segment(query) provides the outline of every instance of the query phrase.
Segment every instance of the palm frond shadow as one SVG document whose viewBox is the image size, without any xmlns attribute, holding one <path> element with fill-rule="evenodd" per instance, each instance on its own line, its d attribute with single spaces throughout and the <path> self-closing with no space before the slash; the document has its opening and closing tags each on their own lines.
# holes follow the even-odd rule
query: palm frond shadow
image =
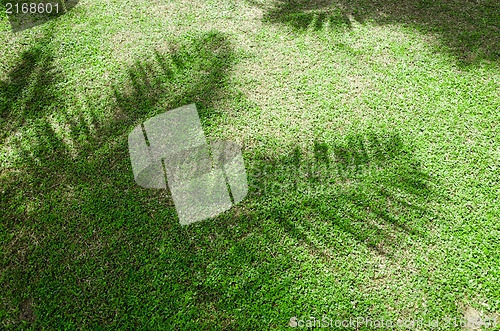
<svg viewBox="0 0 500 331">
<path fill-rule="evenodd" d="M 274 219 L 298 239 L 314 246 L 307 238 L 314 232 L 315 226 L 324 227 L 326 221 L 332 228 L 340 228 L 354 236 L 356 240 L 362 242 L 382 254 L 392 255 L 404 236 L 424 237 L 436 216 L 425 207 L 435 199 L 443 199 L 442 195 L 433 189 L 432 178 L 419 169 L 419 164 L 397 134 L 382 136 L 371 133 L 364 136 L 360 135 L 347 136 L 344 144 L 337 144 L 332 147 L 324 143 L 315 141 L 312 147 L 312 153 L 295 148 L 290 155 L 281 159 L 264 159 L 253 163 L 249 174 L 251 194 L 267 201 L 270 206 L 265 215 Z M 309 229 L 310 234 L 301 234 L 298 228 Z"/>
<path fill-rule="evenodd" d="M 136 229 L 139 222 L 157 230 L 165 227 L 165 232 L 176 222 L 175 211 L 169 194 L 164 190 L 146 190 L 135 184 L 128 153 L 127 136 L 132 129 L 151 115 L 196 101 L 202 119 L 217 115 L 210 106 L 215 99 L 227 97 L 225 87 L 234 55 L 234 51 L 224 34 L 214 31 L 194 36 L 167 55 L 156 52 L 155 61 L 140 61 L 130 68 L 130 75 L 124 86 L 114 86 L 115 106 L 122 114 L 115 119 L 106 121 L 98 117 L 89 96 L 83 96 L 81 106 L 76 105 L 70 110 L 65 95 L 44 93 L 48 98 L 34 104 L 39 107 L 30 112 L 16 106 L 24 103 L 23 99 L 9 99 L 12 92 L 25 90 L 26 86 L 39 85 L 51 92 L 56 79 L 45 72 L 52 72 L 49 44 L 38 45 L 21 57 L 21 62 L 11 73 L 11 81 L 2 83 L 2 119 L 12 126 L 11 134 L 17 124 L 29 119 L 22 128 L 19 139 L 10 139 L 17 160 L 0 176 L 0 216 L 4 233 L 15 231 L 20 224 L 31 228 L 35 236 L 44 233 L 40 248 L 50 246 L 53 237 L 66 245 L 81 247 L 124 229 Z M 13 250 L 7 253 L 5 263 L 14 266 L 6 271 L 11 280 L 16 279 L 8 288 L 19 289 L 34 279 L 50 288 L 45 272 L 52 274 L 53 284 L 65 277 L 57 265 L 48 266 L 36 261 L 29 265 L 30 273 L 23 273 L 29 255 L 19 255 Z M 71 147 L 49 119 L 55 112 L 60 118 L 72 143 Z M 157 204 L 165 219 L 155 220 L 155 216 L 141 207 L 151 203 Z M 75 314 L 82 309 L 83 301 L 73 300 L 69 294 L 65 299 Z M 4 294 L 14 300 L 20 300 L 21 290 Z M 45 79 L 35 78 L 35 70 L 43 71 Z M 114 270 L 107 281 L 114 282 L 117 274 Z M 44 258 L 51 259 L 56 252 L 48 251 Z M 87 276 L 75 275 L 75 284 Z M 89 236 L 91 229 L 99 229 L 99 233 Z M 108 322 L 113 320 L 112 315 L 101 317 Z M 131 266 L 140 265 L 138 261 L 129 261 Z M 57 103 L 57 113 L 49 106 Z M 90 258 L 101 259 L 100 252 Z M 23 277 L 11 276 L 22 273 Z M 126 240 L 133 241 L 134 235 Z"/>
<path fill-rule="evenodd" d="M 113 86 L 117 109 L 121 115 L 109 122 L 101 123 L 92 109 L 91 101 L 87 100 L 85 108 L 70 114 L 68 109 L 64 109 L 64 96 L 53 93 L 52 85 L 65 77 L 56 78 L 47 74 L 52 68 L 50 64 L 51 56 L 42 52 L 45 48 L 40 45 L 22 55 L 21 63 L 11 71 L 12 82 L 2 83 L 2 118 L 13 130 L 4 132 L 10 133 L 28 119 L 33 118 L 23 127 L 20 139 L 12 139 L 11 143 L 18 157 L 16 163 L 26 176 L 20 177 L 13 174 L 2 178 L 2 185 L 5 189 L 4 203 L 14 196 L 17 187 L 29 187 L 26 197 L 40 195 L 46 188 L 59 185 L 77 186 L 87 182 L 91 173 L 94 179 L 100 178 L 104 182 L 109 182 L 109 171 L 105 170 L 111 165 L 131 173 L 128 185 L 135 187 L 128 156 L 127 135 L 131 128 L 158 113 L 194 102 L 197 104 L 201 119 L 216 115 L 210 107 L 215 98 L 226 98 L 224 89 L 234 54 L 226 36 L 217 32 L 210 32 L 199 36 L 194 36 L 167 56 L 155 52 L 156 62 L 137 62 L 129 70 L 129 81 L 122 87 Z M 47 116 L 51 114 L 50 106 L 58 103 L 57 114 L 63 119 L 73 145 L 71 150 L 67 142 L 50 122 Z M 40 86 L 38 93 L 34 93 L 29 107 L 16 107 L 22 102 L 6 96 L 13 92 L 25 90 L 27 85 Z M 45 59 L 38 75 L 33 75 L 41 59 Z M 29 216 L 17 213 L 9 219 L 19 219 Z M 171 56 L 177 58 L 177 65 L 171 60 Z M 119 179 L 122 174 L 111 171 Z M 152 190 L 151 195 L 162 194 Z M 50 209 L 50 205 L 44 206 Z"/>
<path fill-rule="evenodd" d="M 0 81 L 0 122 L 3 128 L 0 136 L 0 140 L 4 139 L 18 128 L 24 125 L 27 121 L 34 120 L 44 117 L 58 105 L 62 98 L 60 92 L 56 90 L 56 84 L 64 81 L 65 77 L 58 68 L 53 65 L 54 57 L 48 45 L 52 39 L 53 32 L 49 32 L 33 46 L 22 53 L 17 63 L 15 63 L 7 74 L 9 78 L 4 81 Z"/>
<path fill-rule="evenodd" d="M 250 4 L 263 9 L 263 21 L 271 23 L 284 24 L 300 31 L 306 29 L 321 30 L 327 27 L 334 28 L 342 27 L 346 29 L 351 28 L 353 20 L 363 25 L 367 20 L 379 25 L 399 24 L 412 27 L 423 33 L 437 36 L 440 41 L 441 45 L 435 47 L 436 52 L 445 52 L 453 55 L 457 60 L 458 66 L 465 67 L 478 64 L 483 61 L 500 62 L 500 2 L 493 0 L 472 1 L 464 0 L 449 0 L 437 1 L 423 0 L 415 1 L 337 0 L 312 1 L 298 0 L 276 0 L 269 5 L 265 5 L 255 0 L 245 0 Z"/>
<path fill-rule="evenodd" d="M 156 113 L 176 108 L 185 104 L 196 103 L 201 117 L 210 117 L 212 103 L 219 98 L 225 98 L 224 89 L 227 84 L 228 73 L 235 59 L 234 53 L 226 36 L 215 32 L 209 32 L 204 37 L 181 46 L 174 42 L 170 43 L 170 53 L 165 55 L 155 51 L 153 60 L 143 63 L 137 62 L 128 71 L 129 77 L 132 84 L 128 89 L 114 89 L 114 94 L 119 108 L 126 113 L 152 116 Z"/>
<path fill-rule="evenodd" d="M 345 247 L 359 244 L 380 255 L 393 259 L 396 252 L 407 240 L 425 241 L 426 236 L 440 216 L 433 214 L 429 206 L 431 202 L 445 198 L 438 190 L 436 181 L 422 171 L 409 146 L 405 144 L 398 134 L 368 133 L 346 137 L 343 143 L 336 144 L 314 141 L 307 151 L 290 145 L 290 153 L 282 157 L 271 157 L 246 149 L 246 164 L 250 190 L 247 201 L 216 218 L 185 227 L 174 224 L 169 228 L 168 246 L 172 248 L 164 255 L 171 267 L 168 280 L 181 283 L 195 298 L 194 311 L 215 305 L 223 311 L 249 307 L 240 299 L 252 297 L 252 302 L 270 308 L 276 305 L 294 311 L 298 299 L 293 289 L 299 281 L 301 274 L 286 274 L 300 264 L 301 258 L 288 251 L 290 244 L 281 248 L 280 241 L 293 239 L 311 255 L 336 272 L 343 273 L 349 272 L 338 262 L 351 253 Z M 365 302 L 366 298 L 359 297 L 350 290 L 361 286 L 362 279 L 357 273 L 364 272 L 363 267 L 352 268 L 353 276 L 342 280 L 348 294 L 334 298 L 339 302 L 343 300 Z M 183 308 L 172 294 L 165 299 L 175 307 L 174 311 L 179 311 Z M 172 321 L 180 316 L 173 311 L 164 321 Z M 215 322 L 206 320 L 206 327 L 213 327 Z M 237 328 L 239 320 L 230 324 Z M 347 315 L 355 313 L 346 310 Z"/>
<path fill-rule="evenodd" d="M 292 1 L 285 0 L 278 1 L 271 7 L 266 10 L 263 16 L 263 21 L 269 23 L 278 23 L 287 25 L 297 30 L 302 31 L 310 28 L 315 31 L 319 31 L 324 29 L 337 30 L 341 29 L 346 30 L 350 29 L 352 25 L 349 19 L 343 11 L 329 8 L 326 4 L 316 4 L 308 2 L 303 2 L 294 0 Z"/>
</svg>

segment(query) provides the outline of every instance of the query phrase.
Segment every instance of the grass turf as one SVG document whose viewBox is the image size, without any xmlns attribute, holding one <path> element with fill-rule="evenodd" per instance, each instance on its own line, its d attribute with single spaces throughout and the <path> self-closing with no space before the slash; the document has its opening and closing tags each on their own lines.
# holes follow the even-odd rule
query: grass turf
<svg viewBox="0 0 500 331">
<path fill-rule="evenodd" d="M 342 1 L 330 2 L 180 1 L 81 1 L 71 11 L 44 24 L 12 34 L 6 14 L 2 14 L 0 38 L 1 191 L 0 210 L 1 261 L 0 316 L 3 328 L 48 329 L 287 329 L 291 317 L 331 321 L 360 317 L 373 320 L 425 321 L 418 329 L 443 329 L 472 317 L 498 318 L 500 310 L 499 167 L 499 6 L 493 1 Z M 242 145 L 250 187 L 249 197 L 219 217 L 181 228 L 169 192 L 142 189 L 134 183 L 127 147 L 127 136 L 132 128 L 154 115 L 195 101 L 208 140 L 232 140 Z M 374 324 L 360 324 L 358 329 L 372 329 Z M 429 326 L 429 321 L 438 321 L 438 327 Z"/>
</svg>

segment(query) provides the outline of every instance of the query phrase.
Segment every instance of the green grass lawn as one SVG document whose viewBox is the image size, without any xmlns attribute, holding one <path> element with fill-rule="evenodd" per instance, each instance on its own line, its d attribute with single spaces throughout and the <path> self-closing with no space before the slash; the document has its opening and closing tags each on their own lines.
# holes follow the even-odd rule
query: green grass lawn
<svg viewBox="0 0 500 331">
<path fill-rule="evenodd" d="M 202 330 L 238 330 L 289 329 L 290 319 L 327 322 L 360 318 L 408 323 L 420 319 L 424 325 L 401 327 L 410 330 L 460 329 L 466 318 L 498 319 L 498 325 L 487 330 L 500 330 L 500 7 L 495 0 L 388 1 L 363 0 L 343 1 L 169 0 L 137 1 L 83 0 L 67 13 L 36 27 L 13 33 L 6 13 L 0 15 L 0 324 L 2 329 L 49 330 Z M 181 227 L 169 191 L 140 188 L 134 181 L 126 139 L 132 129 L 154 115 L 195 102 L 208 140 L 230 140 L 242 146 L 250 190 L 244 201 L 216 218 Z M 373 330 L 375 324 L 359 323 L 357 330 Z"/>
</svg>

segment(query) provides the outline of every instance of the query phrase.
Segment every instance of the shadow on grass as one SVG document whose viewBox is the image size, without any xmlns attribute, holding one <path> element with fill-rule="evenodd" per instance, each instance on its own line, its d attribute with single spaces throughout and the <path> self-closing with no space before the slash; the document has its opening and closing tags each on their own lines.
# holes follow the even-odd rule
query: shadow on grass
<svg viewBox="0 0 500 331">
<path fill-rule="evenodd" d="M 164 298 L 172 308 L 162 321 L 177 325 L 197 325 L 207 328 L 221 327 L 258 329 L 259 322 L 271 327 L 285 326 L 291 316 L 312 311 L 317 315 L 325 314 L 339 318 L 369 313 L 371 303 L 359 291 L 367 274 L 366 265 L 353 266 L 348 263 L 352 250 L 361 250 L 365 247 L 378 255 L 393 259 L 400 249 L 408 250 L 408 243 L 425 243 L 427 234 L 439 218 L 430 211 L 430 203 L 444 199 L 434 188 L 436 184 L 422 171 L 409 146 L 405 145 L 397 133 L 370 133 L 345 137 L 343 143 L 331 145 L 317 141 L 307 151 L 291 146 L 289 155 L 279 158 L 272 158 L 247 150 L 246 160 L 250 191 L 246 201 L 218 218 L 183 228 L 173 224 L 170 237 L 162 242 L 161 259 L 170 266 L 163 285 Z M 322 296 L 315 297 L 311 292 L 318 291 L 313 284 L 307 285 L 304 274 L 311 272 L 322 281 L 332 282 L 321 286 L 334 288 L 325 304 Z M 306 262 L 300 248 L 305 248 L 317 268 L 333 270 L 337 280 L 333 281 L 324 274 L 315 275 L 314 271 L 301 269 Z M 215 310 L 218 320 L 208 314 Z M 358 302 L 359 308 L 353 308 L 351 302 Z M 185 295 L 186 299 L 179 300 L 179 295 Z"/>
<path fill-rule="evenodd" d="M 166 56 L 155 51 L 153 60 L 142 63 L 137 62 L 128 71 L 131 84 L 128 89 L 119 90 L 115 87 L 114 94 L 119 108 L 124 112 L 140 114 L 148 118 L 162 112 L 192 103 L 196 103 L 201 118 L 208 118 L 215 114 L 211 111 L 214 101 L 228 96 L 221 94 L 227 86 L 227 77 L 232 64 L 235 60 L 235 56 L 226 37 L 218 33 L 209 33 L 204 37 L 187 43 L 169 42 L 170 55 Z"/>
<path fill-rule="evenodd" d="M 388 256 L 398 249 L 398 240 L 424 238 L 432 216 L 425 206 L 435 196 L 428 177 L 422 173 L 410 150 L 397 135 L 384 136 L 379 134 L 347 137 L 343 143 L 334 145 L 317 142 L 306 152 L 292 146 L 290 155 L 273 159 L 259 157 L 255 151 L 245 152 L 251 190 L 248 199 L 217 218 L 185 227 L 180 227 L 168 191 L 143 189 L 134 183 L 127 147 L 127 136 L 131 129 L 151 116 L 193 102 L 197 103 L 202 121 L 217 116 L 211 105 L 219 98 L 232 97 L 226 92 L 227 76 L 234 58 L 233 50 L 224 35 L 212 32 L 192 38 L 185 43 L 172 44 L 170 55 L 157 53 L 154 59 L 137 63 L 129 69 L 129 83 L 113 90 L 120 114 L 115 121 L 93 125 L 88 113 L 70 114 L 61 101 L 58 111 L 65 120 L 69 137 L 60 137 L 46 113 L 25 124 L 21 141 L 12 140 L 18 154 L 16 162 L 1 176 L 0 223 L 2 280 L 0 313 L 3 325 L 39 328 L 49 325 L 56 329 L 201 329 L 262 329 L 262 325 L 280 327 L 300 310 L 328 314 L 333 318 L 369 315 L 371 302 L 359 291 L 366 276 L 363 265 L 351 264 L 349 272 L 339 264 L 351 256 L 351 249 L 367 247 Z M 330 302 L 306 295 L 311 285 L 304 278 L 316 276 L 301 269 L 311 255 L 333 271 L 333 277 L 321 278 Z M 69 149 L 67 139 L 73 141 L 76 151 Z M 303 247 L 309 252 L 305 256 L 297 250 Z"/>
<path fill-rule="evenodd" d="M 278 0 L 271 6 L 265 6 L 260 2 L 253 0 L 247 0 L 249 3 L 265 10 L 263 17 L 263 21 L 269 23 L 276 23 L 285 24 L 292 27 L 297 30 L 304 30 L 311 28 L 316 31 L 327 29 L 337 30 L 341 29 L 347 30 L 353 27 L 345 12 L 337 8 L 333 8 L 330 3 L 324 2 L 292 0 Z"/>
<path fill-rule="evenodd" d="M 272 206 L 268 211 L 269 217 L 274 218 L 292 235 L 305 242 L 311 244 L 306 235 L 297 230 L 298 227 L 310 230 L 324 226 L 340 228 L 379 253 L 390 256 L 398 249 L 398 245 L 408 236 L 423 237 L 437 216 L 427 211 L 426 206 L 434 200 L 443 198 L 433 190 L 431 178 L 419 170 L 419 164 L 411 154 L 411 149 L 403 144 L 401 137 L 397 134 L 378 135 L 374 133 L 363 135 L 352 135 L 345 138 L 345 143 L 332 146 L 316 141 L 309 152 L 294 148 L 290 155 L 279 160 L 262 160 L 249 175 L 251 179 L 252 194 L 260 196 Z"/>
<path fill-rule="evenodd" d="M 33 46 L 22 53 L 18 61 L 8 73 L 8 79 L 4 81 L 0 81 L 0 122 L 2 129 L 0 140 L 3 141 L 7 136 L 30 120 L 42 118 L 52 111 L 53 111 L 61 99 L 59 94 L 55 87 L 56 84 L 64 81 L 64 77 L 61 73 L 53 64 L 54 58 L 49 46 L 52 39 L 52 32 L 49 32 Z"/>
<path fill-rule="evenodd" d="M 157 113 L 195 102 L 203 119 L 213 116 L 211 105 L 215 98 L 224 98 L 227 75 L 234 57 L 232 48 L 225 35 L 215 32 L 192 36 L 182 42 L 173 43 L 169 55 L 156 53 L 156 61 L 139 62 L 129 70 L 131 80 L 123 86 L 113 88 L 118 114 L 116 118 L 107 122 L 98 118 L 93 102 L 84 96 L 81 104 L 55 90 L 57 82 L 64 78 L 53 74 L 50 39 L 53 33 L 49 32 L 38 44 L 24 53 L 9 74 L 10 79 L 1 84 L 3 133 L 2 140 L 9 140 L 9 147 L 2 156 L 2 173 L 0 179 L 0 204 L 2 251 L 1 259 L 3 282 L 1 288 L 2 304 L 0 311 L 3 325 L 45 325 L 61 307 L 68 305 L 67 316 L 74 316 L 85 310 L 93 316 L 92 326 L 110 322 L 112 313 L 106 309 L 95 315 L 94 307 L 80 296 L 94 295 L 85 283 L 90 279 L 116 279 L 122 276 L 121 271 L 117 274 L 113 263 L 111 274 L 96 276 L 90 265 L 108 265 L 111 252 L 91 248 L 111 244 L 125 231 L 125 240 L 131 245 L 140 243 L 146 236 L 156 237 L 163 235 L 166 226 L 175 219 L 175 210 L 166 191 L 144 190 L 135 184 L 128 154 L 127 137 L 131 129 Z M 69 284 L 64 266 L 78 267 Z M 65 317 L 56 322 L 59 326 L 71 327 L 72 317 Z M 151 219 L 155 210 L 163 210 L 163 219 L 156 221 Z M 118 254 L 127 259 L 133 259 L 134 252 L 122 250 Z M 85 327 L 82 314 L 78 316 L 78 327 Z M 129 260 L 126 268 L 127 272 L 136 263 Z M 57 293 L 61 300 L 52 300 L 52 293 Z M 38 314 L 27 314 L 34 309 Z"/>
<path fill-rule="evenodd" d="M 96 176 L 103 171 L 90 172 L 86 167 L 92 165 L 80 159 L 95 162 L 104 169 L 110 162 L 101 156 L 103 152 L 108 158 L 119 157 L 128 160 L 127 135 L 134 126 L 157 114 L 186 104 L 197 103 L 201 118 L 213 117 L 212 104 L 217 98 L 227 97 L 224 93 L 228 72 L 234 57 L 232 50 L 225 36 L 216 32 L 210 32 L 204 35 L 192 37 L 181 45 L 172 43 L 170 55 L 165 55 L 155 52 L 155 60 L 136 64 L 129 69 L 129 81 L 123 86 L 113 88 L 117 111 L 117 117 L 108 123 L 100 123 L 90 100 L 84 100 L 85 105 L 70 113 L 67 97 L 56 91 L 54 85 L 65 79 L 52 73 L 58 70 L 51 65 L 53 60 L 48 45 L 50 39 L 45 38 L 31 50 L 25 52 L 9 74 L 10 80 L 2 83 L 0 92 L 2 97 L 2 119 L 4 126 L 3 139 L 9 138 L 15 152 L 9 163 L 11 167 L 18 167 L 27 174 L 21 179 L 16 174 L 15 179 L 29 184 L 34 200 L 47 186 L 53 186 L 65 181 L 69 184 L 83 178 L 83 184 L 92 176 Z M 57 130 L 50 115 L 57 115 L 58 126 L 65 126 L 66 135 Z M 72 141 L 74 152 L 70 151 L 68 141 Z M 14 185 L 11 190 L 3 190 L 14 193 Z M 37 188 L 44 183 L 42 190 Z M 103 183 L 110 180 L 102 178 Z M 120 147 L 109 147 L 116 144 Z"/>
<path fill-rule="evenodd" d="M 466 66 L 478 63 L 483 60 L 494 62 L 500 62 L 500 2 L 493 0 L 480 0 L 476 1 L 462 0 L 457 1 L 451 0 L 433 1 L 429 0 L 409 1 L 387 0 L 383 1 L 369 0 L 332 0 L 316 1 L 294 0 L 276 0 L 269 6 L 255 0 L 246 0 L 251 4 L 259 7 L 264 10 L 263 20 L 267 22 L 285 24 L 299 30 L 310 28 L 317 30 L 343 26 L 349 28 L 351 24 L 350 17 L 363 25 L 365 21 L 371 21 L 379 25 L 392 24 L 402 24 L 416 29 L 424 33 L 434 34 L 439 36 L 444 51 L 448 51 L 458 59 L 459 65 Z"/>
</svg>

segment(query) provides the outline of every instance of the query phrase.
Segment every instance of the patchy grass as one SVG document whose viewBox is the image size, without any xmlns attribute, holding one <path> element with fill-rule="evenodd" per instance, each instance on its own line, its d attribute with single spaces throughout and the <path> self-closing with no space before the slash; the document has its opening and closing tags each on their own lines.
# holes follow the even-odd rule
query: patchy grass
<svg viewBox="0 0 500 331">
<path fill-rule="evenodd" d="M 309 2 L 203 1 L 82 1 L 65 14 L 41 25 L 13 34 L 4 13 L 0 21 L 0 149 L 1 327 L 15 329 L 285 329 L 292 317 L 339 320 L 352 318 L 439 321 L 438 327 L 425 325 L 408 329 L 442 329 L 464 318 L 499 318 L 500 307 L 499 234 L 499 140 L 500 78 L 497 35 L 498 7 L 493 1 L 373 2 L 369 0 Z M 143 189 L 134 183 L 127 148 L 127 136 L 132 128 L 161 112 L 195 102 L 208 140 L 232 140 L 242 145 L 250 187 L 249 195 L 242 203 L 216 218 L 181 228 L 169 192 Z"/>
</svg>

